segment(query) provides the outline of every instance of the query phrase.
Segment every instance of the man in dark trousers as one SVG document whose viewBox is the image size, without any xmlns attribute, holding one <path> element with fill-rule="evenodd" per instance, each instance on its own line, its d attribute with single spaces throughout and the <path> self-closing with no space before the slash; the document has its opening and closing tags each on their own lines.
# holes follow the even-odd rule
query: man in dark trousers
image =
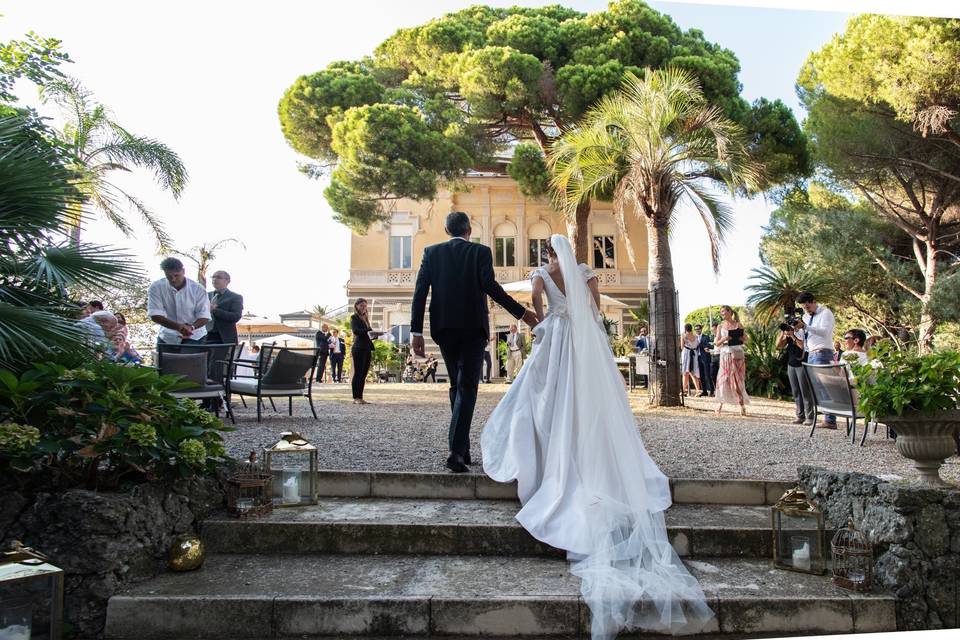
<svg viewBox="0 0 960 640">
<path fill-rule="evenodd" d="M 206 342 L 214 344 L 236 344 L 238 340 L 236 325 L 243 315 L 243 297 L 229 289 L 230 277 L 228 273 L 222 270 L 215 272 L 212 276 L 213 291 L 208 293 L 210 304 L 211 321 L 207 324 Z"/>
<path fill-rule="evenodd" d="M 440 348 L 447 370 L 450 383 L 449 393 L 452 415 L 449 430 L 449 456 L 445 465 L 455 473 L 467 472 L 471 462 L 469 433 L 476 401 L 485 347 L 489 338 L 487 294 L 516 318 L 521 319 L 531 327 L 537 324 L 536 315 L 509 296 L 495 280 L 491 248 L 470 241 L 471 225 L 466 212 L 452 212 L 446 217 L 445 229 L 452 240 L 427 247 L 424 251 L 413 295 L 411 329 L 413 351 L 420 357 L 426 356 L 423 329 L 427 294 L 432 290 L 430 309 L 431 336 Z"/>
<path fill-rule="evenodd" d="M 700 379 L 703 392 L 707 395 L 714 396 L 714 379 L 712 373 L 712 358 L 711 353 L 713 346 L 710 334 L 703 334 L 703 326 L 699 324 L 695 326 L 695 332 L 698 337 L 698 345 L 696 352 L 700 369 Z"/>
<path fill-rule="evenodd" d="M 331 336 L 328 324 L 324 323 L 315 335 L 315 345 L 318 350 L 318 361 L 316 369 L 316 378 L 317 382 L 323 382 L 325 377 L 325 369 L 328 358 L 329 350 L 329 340 Z"/>
<path fill-rule="evenodd" d="M 345 340 L 339 336 L 339 330 L 334 328 L 328 341 L 329 349 L 328 355 L 331 366 L 331 375 L 333 382 L 340 383 L 342 379 L 342 372 L 345 355 Z"/>
</svg>

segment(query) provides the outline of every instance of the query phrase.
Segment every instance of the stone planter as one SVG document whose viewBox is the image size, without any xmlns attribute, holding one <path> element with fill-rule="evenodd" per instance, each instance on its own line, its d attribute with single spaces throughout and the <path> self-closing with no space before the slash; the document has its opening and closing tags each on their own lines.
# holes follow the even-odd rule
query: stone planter
<svg viewBox="0 0 960 640">
<path fill-rule="evenodd" d="M 897 433 L 896 448 L 903 456 L 914 461 L 914 465 L 920 473 L 920 483 L 940 487 L 951 487 L 939 476 L 939 470 L 945 459 L 953 455 L 957 449 L 954 435 L 960 427 L 960 410 L 948 410 L 931 414 L 907 413 L 901 416 L 880 417 L 879 421 L 893 429 Z"/>
</svg>

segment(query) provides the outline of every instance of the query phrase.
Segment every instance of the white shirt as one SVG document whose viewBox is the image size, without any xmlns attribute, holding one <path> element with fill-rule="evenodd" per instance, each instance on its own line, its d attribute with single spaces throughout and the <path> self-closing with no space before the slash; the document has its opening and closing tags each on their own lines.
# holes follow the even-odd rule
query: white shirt
<svg viewBox="0 0 960 640">
<path fill-rule="evenodd" d="M 802 330 L 797 332 L 804 341 L 804 347 L 807 352 L 811 352 L 823 350 L 833 350 L 833 336 L 835 328 L 835 318 L 833 312 L 825 306 L 818 305 L 814 314 L 803 314 L 803 320 L 807 326 Z"/>
<path fill-rule="evenodd" d="M 159 315 L 178 323 L 194 324 L 199 319 L 211 319 L 208 296 L 204 286 L 187 278 L 184 287 L 177 291 L 165 278 L 152 283 L 148 289 L 147 299 L 148 303 L 148 316 Z M 180 342 L 182 336 L 176 330 L 162 327 L 158 336 L 162 342 L 175 344 Z M 202 340 L 207 332 L 206 326 L 195 329 L 189 339 Z"/>
<path fill-rule="evenodd" d="M 328 340 L 328 344 L 331 351 L 333 353 L 339 354 L 341 352 L 340 347 L 340 340 L 339 336 L 331 336 Z"/>
</svg>

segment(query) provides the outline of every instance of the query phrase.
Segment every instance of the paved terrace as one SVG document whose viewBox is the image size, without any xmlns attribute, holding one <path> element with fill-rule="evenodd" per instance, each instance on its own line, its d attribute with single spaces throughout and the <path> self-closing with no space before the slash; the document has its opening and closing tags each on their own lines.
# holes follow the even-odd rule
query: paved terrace
<svg viewBox="0 0 960 640">
<path fill-rule="evenodd" d="M 718 417 L 711 411 L 716 407 L 712 399 L 689 399 L 687 408 L 649 410 L 645 393 L 630 393 L 638 428 L 652 456 L 666 474 L 673 478 L 744 478 L 788 481 L 796 478 L 797 465 L 807 464 L 884 476 L 917 477 L 909 461 L 898 455 L 892 440 L 885 439 L 882 427 L 868 437 L 865 448 L 850 444 L 842 428 L 832 431 L 818 429 L 813 438 L 808 437 L 809 427 L 788 424 L 792 418 L 792 404 L 760 399 L 749 405 L 745 419 L 732 411 Z M 236 401 L 237 431 L 226 435 L 228 449 L 233 456 L 245 457 L 253 447 L 259 449 L 273 442 L 281 431 L 296 430 L 318 445 L 320 468 L 389 471 L 444 471 L 449 410 L 446 384 L 390 384 L 368 384 L 365 396 L 372 404 L 361 406 L 352 404 L 349 384 L 319 386 L 314 398 L 320 420 L 313 420 L 305 401 L 294 401 L 292 418 L 286 415 L 286 401 L 277 401 L 282 413 L 265 412 L 263 422 L 258 425 L 250 398 L 246 410 Z M 480 462 L 479 437 L 482 425 L 508 387 L 500 384 L 481 385 L 472 433 L 472 454 L 475 462 Z M 960 484 L 960 458 L 955 456 L 947 461 L 941 472 L 945 479 Z"/>
</svg>

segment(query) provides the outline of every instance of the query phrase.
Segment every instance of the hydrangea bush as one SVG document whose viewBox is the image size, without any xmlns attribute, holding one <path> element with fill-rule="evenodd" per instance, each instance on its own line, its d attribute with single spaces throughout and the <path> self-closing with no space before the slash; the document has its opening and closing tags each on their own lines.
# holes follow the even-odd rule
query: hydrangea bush
<svg viewBox="0 0 960 640">
<path fill-rule="evenodd" d="M 920 355 L 911 351 L 901 351 L 882 343 L 870 352 L 871 360 L 867 365 L 851 364 L 852 369 L 858 381 L 867 381 L 857 384 L 860 410 L 869 418 L 879 420 L 888 416 L 899 416 L 910 412 L 933 414 L 940 411 L 957 409 L 960 404 L 960 353 L 953 351 L 943 351 Z"/>
<path fill-rule="evenodd" d="M 93 487 L 114 486 L 121 482 L 168 477 L 180 477 L 209 472 L 226 459 L 222 433 L 231 429 L 192 400 L 174 398 L 170 393 L 185 386 L 177 377 L 161 376 L 153 369 L 124 367 L 107 362 L 93 362 L 74 369 L 52 363 L 38 364 L 18 377 L 0 369 L 0 475 L 17 471 L 44 476 L 47 481 L 63 486 L 82 484 Z"/>
</svg>

